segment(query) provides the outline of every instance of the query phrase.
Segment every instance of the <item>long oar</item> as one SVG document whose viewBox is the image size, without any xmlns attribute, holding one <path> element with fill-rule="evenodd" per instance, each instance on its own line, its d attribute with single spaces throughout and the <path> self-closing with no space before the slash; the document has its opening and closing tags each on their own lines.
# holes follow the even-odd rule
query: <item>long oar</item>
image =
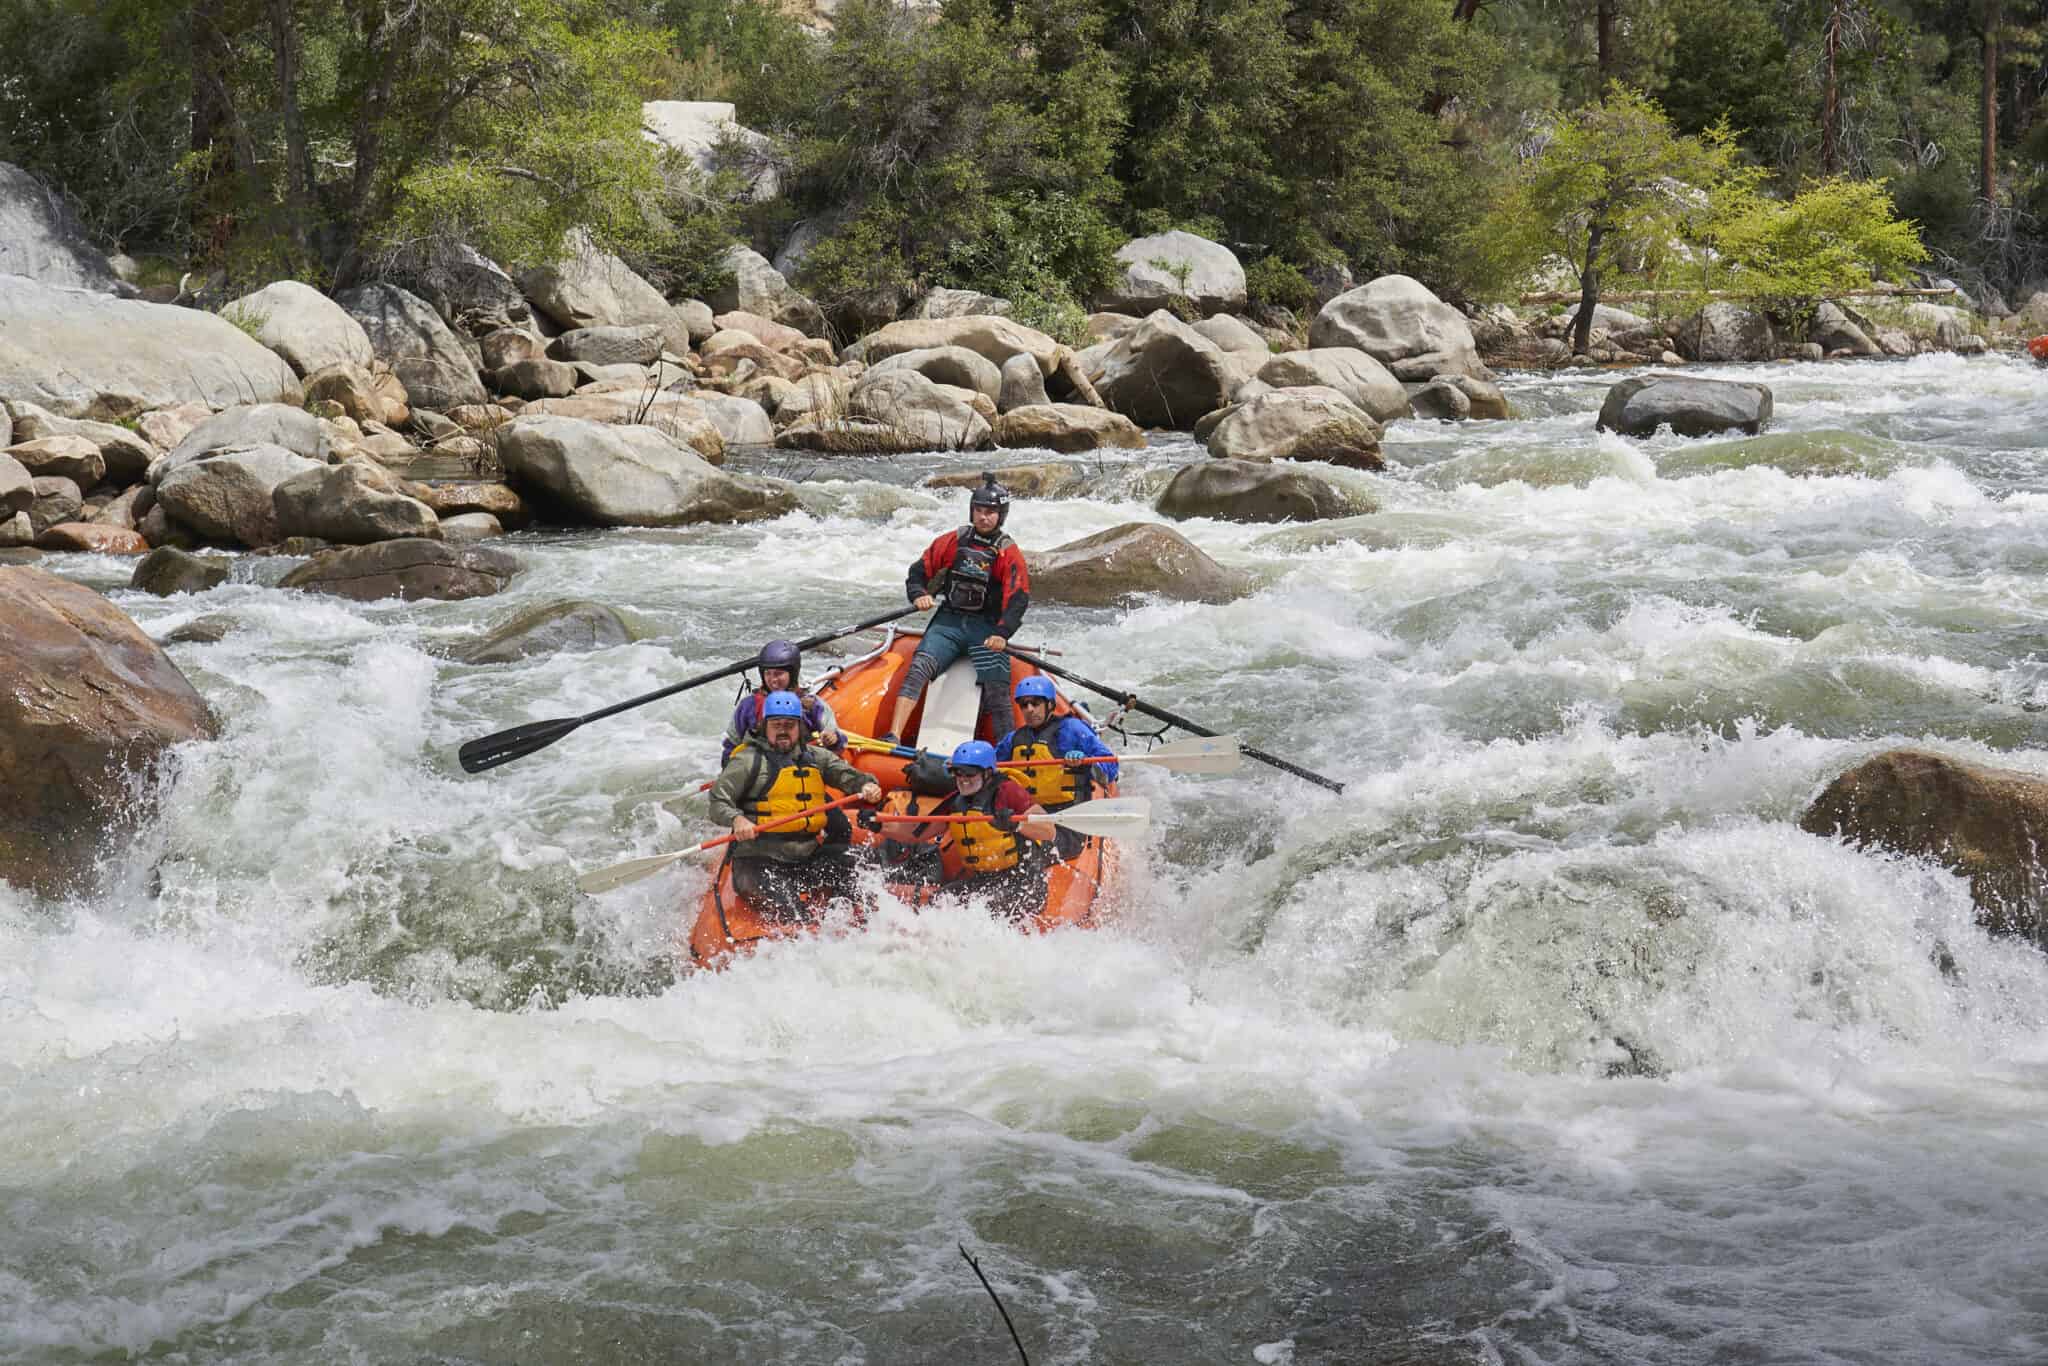
<svg viewBox="0 0 2048 1366">
<path fill-rule="evenodd" d="M 1076 761 L 1058 758 L 998 762 L 997 768 L 1007 770 L 1043 766 L 1089 764 L 1154 764 L 1173 772 L 1212 774 L 1238 771 L 1242 763 L 1241 750 L 1235 736 L 1190 737 L 1162 745 L 1149 752 L 1087 757 Z M 848 745 L 856 749 L 913 759 L 919 751 L 907 746 L 895 745 L 847 732 Z"/>
<path fill-rule="evenodd" d="M 758 656 L 733 663 L 649 693 L 579 716 L 528 723 L 467 742 L 457 752 L 462 769 L 473 774 L 507 763 L 547 747 L 585 724 L 757 667 Z M 809 650 L 851 634 L 909 616 L 919 610 L 913 606 L 877 616 L 866 621 L 796 642 L 799 651 Z"/>
<path fill-rule="evenodd" d="M 738 836 L 729 834 L 708 840 L 684 850 L 627 861 L 578 876 L 577 887 L 586 893 L 597 894 L 641 880 L 690 855 L 735 842 Z M 817 807 L 784 816 L 756 825 L 757 831 L 766 831 L 803 820 L 860 801 L 859 795 L 850 795 Z"/>
<path fill-rule="evenodd" d="M 1012 649 L 1005 652 L 1048 673 L 1093 691 L 1126 707 L 1202 737 L 1216 737 L 1217 733 L 1177 714 L 1141 701 L 1133 691 L 1115 688 L 1093 681 L 1027 652 Z M 1323 776 L 1256 748 L 1241 746 L 1242 753 L 1246 756 L 1339 793 L 1344 792 L 1344 784 Z"/>
<path fill-rule="evenodd" d="M 1150 802 L 1143 797 L 1113 797 L 1082 803 L 1038 817 L 1019 818 L 1033 820 L 1042 819 L 1089 837 L 1130 838 L 1144 834 L 1151 827 Z M 921 825 L 988 822 L 988 815 L 971 813 L 936 815 L 882 815 L 877 818 L 884 823 Z"/>
</svg>

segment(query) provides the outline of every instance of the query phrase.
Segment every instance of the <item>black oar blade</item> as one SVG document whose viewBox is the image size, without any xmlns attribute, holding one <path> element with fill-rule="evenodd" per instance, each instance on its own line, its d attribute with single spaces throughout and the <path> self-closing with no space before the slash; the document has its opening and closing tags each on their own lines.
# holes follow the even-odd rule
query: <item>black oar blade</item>
<svg viewBox="0 0 2048 1366">
<path fill-rule="evenodd" d="M 528 755 L 548 746 L 583 725 L 583 718 L 560 718 L 519 726 L 465 743 L 458 751 L 459 762 L 466 772 L 477 773 Z"/>
</svg>

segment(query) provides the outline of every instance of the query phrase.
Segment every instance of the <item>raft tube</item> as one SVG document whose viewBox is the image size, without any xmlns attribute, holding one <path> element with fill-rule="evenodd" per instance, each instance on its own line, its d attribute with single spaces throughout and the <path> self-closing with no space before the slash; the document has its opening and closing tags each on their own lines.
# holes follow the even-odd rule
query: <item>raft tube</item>
<svg viewBox="0 0 2048 1366">
<path fill-rule="evenodd" d="M 820 928 L 817 916 L 783 919 L 735 892 L 729 859 L 721 862 L 710 887 L 703 894 L 687 939 L 689 965 L 719 969 L 764 941 L 816 934 Z M 887 646 L 826 675 L 815 691 L 832 707 L 842 729 L 872 737 L 887 727 L 884 718 L 922 635 L 896 631 Z M 1019 929 L 1038 933 L 1063 926 L 1090 926 L 1118 884 L 1120 855 L 1113 841 L 1092 837 L 1072 860 L 1052 860 L 1045 870 L 1046 892 L 1039 910 L 1018 920 Z M 885 754 L 848 750 L 848 761 L 875 779 L 884 791 L 883 811 L 890 814 L 932 811 L 945 798 L 912 793 L 905 774 L 910 761 Z M 890 879 L 884 869 L 884 882 L 889 894 L 917 908 L 942 898 L 957 899 L 953 890 L 932 882 Z M 922 717 L 922 700 L 908 722 L 903 742 L 915 748 Z M 886 836 L 854 825 L 854 845 L 871 847 Z M 1040 672 L 1031 664 L 1012 658 L 1012 685 Z M 1055 698 L 1056 715 L 1073 714 L 1071 701 L 1062 693 Z M 978 738 L 995 740 L 986 716 L 977 725 Z M 856 906 L 850 926 L 863 924 L 868 908 Z M 1096 797 L 1116 795 L 1113 784 L 1092 794 Z"/>
</svg>

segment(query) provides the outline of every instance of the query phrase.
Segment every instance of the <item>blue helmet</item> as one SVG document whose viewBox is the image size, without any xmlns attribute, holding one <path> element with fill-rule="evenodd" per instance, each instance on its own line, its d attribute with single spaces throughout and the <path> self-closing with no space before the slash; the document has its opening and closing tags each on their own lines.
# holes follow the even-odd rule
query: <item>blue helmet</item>
<svg viewBox="0 0 2048 1366">
<path fill-rule="evenodd" d="M 803 704 L 797 694 L 789 691 L 778 691 L 768 695 L 763 701 L 761 713 L 761 721 L 781 717 L 793 718 L 801 721 L 803 717 Z"/>
<path fill-rule="evenodd" d="M 957 769 L 962 768 L 993 770 L 997 762 L 997 756 L 993 745 L 986 741 L 971 740 L 961 744 L 954 750 L 949 763 L 949 768 Z"/>
<path fill-rule="evenodd" d="M 1050 704 L 1056 700 L 1056 691 L 1049 679 L 1042 675 L 1032 675 L 1021 680 L 1017 685 L 1014 692 L 1014 700 L 1041 699 Z"/>
</svg>

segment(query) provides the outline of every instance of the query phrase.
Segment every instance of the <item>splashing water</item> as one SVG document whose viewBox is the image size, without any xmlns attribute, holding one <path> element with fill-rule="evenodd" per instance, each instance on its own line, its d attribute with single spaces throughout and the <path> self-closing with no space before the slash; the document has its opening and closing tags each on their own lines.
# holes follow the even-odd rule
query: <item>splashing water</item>
<svg viewBox="0 0 2048 1366">
<path fill-rule="evenodd" d="M 866 932 L 772 947 L 732 973 L 677 977 L 672 945 L 708 875 L 695 864 L 599 900 L 574 893 L 575 872 L 704 836 L 702 799 L 676 794 L 711 771 L 731 694 L 717 685 L 594 725 L 514 765 L 468 777 L 452 761 L 462 740 L 525 721 L 580 713 L 892 604 L 911 556 L 962 514 L 958 495 L 916 485 L 975 457 L 821 461 L 798 514 L 764 526 L 514 536 L 525 571 L 499 599 L 365 606 L 281 593 L 264 561 L 202 599 L 133 595 L 117 560 L 44 561 L 110 593 L 154 635 L 206 615 L 232 625 L 221 642 L 172 649 L 226 726 L 167 779 L 159 821 L 107 858 L 108 890 L 92 901 L 41 905 L 0 887 L 0 1359 L 998 1362 L 1014 1349 L 955 1244 L 974 1249 L 1037 1362 L 2031 1362 L 2047 1358 L 2048 961 L 1979 930 L 1963 884 L 1939 868 L 1805 836 L 1795 820 L 1821 784 L 1868 752 L 1905 742 L 2048 773 L 2048 393 L 2023 363 L 1931 357 L 1904 363 L 1744 369 L 1777 388 L 1778 427 L 1761 439 L 1627 442 L 1591 430 L 1607 374 L 1511 379 L 1514 422 L 1391 427 L 1385 475 L 1342 474 L 1379 512 L 1300 528 L 1185 522 L 1187 535 L 1260 586 L 1233 605 L 1033 610 L 1024 637 L 1063 648 L 1067 663 L 1351 784 L 1342 798 L 1257 767 L 1223 780 L 1131 773 L 1159 819 L 1111 928 L 1025 939 L 964 905 L 920 914 L 887 904 Z M 1179 439 L 1090 465 L 1085 497 L 1017 503 L 1009 529 L 1032 549 L 1144 519 L 1168 468 L 1199 453 Z M 573 595 L 623 608 L 651 634 L 595 653 L 465 667 L 451 649 L 529 606 Z"/>
</svg>

